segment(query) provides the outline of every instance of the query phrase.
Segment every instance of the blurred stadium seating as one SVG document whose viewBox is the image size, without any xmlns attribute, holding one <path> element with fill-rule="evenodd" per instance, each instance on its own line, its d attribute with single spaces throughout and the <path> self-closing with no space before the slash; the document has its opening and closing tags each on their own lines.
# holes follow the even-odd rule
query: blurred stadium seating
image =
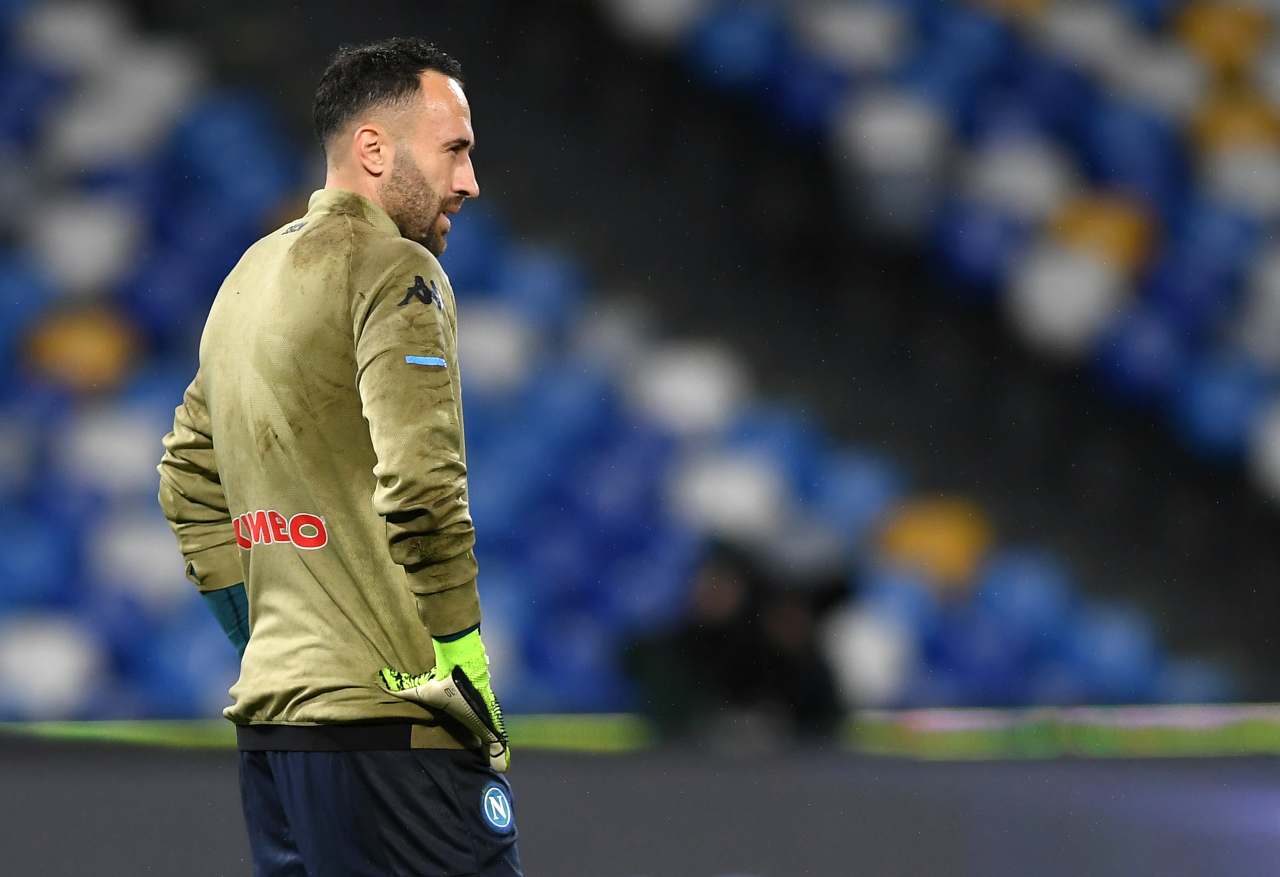
<svg viewBox="0 0 1280 877">
<path fill-rule="evenodd" d="M 1124 404 L 1156 407 L 1185 445 L 1208 457 L 1243 461 L 1260 490 L 1280 500 L 1280 425 L 1274 388 L 1278 359 L 1280 263 L 1266 236 L 1280 213 L 1280 60 L 1273 38 L 1273 3 L 1162 0 L 996 0 L 944 3 L 916 0 L 786 3 L 683 0 L 631 3 L 603 2 L 626 34 L 682 52 L 690 69 L 717 88 L 753 95 L 778 124 L 823 137 L 856 191 L 856 208 L 877 232 L 926 240 L 955 295 L 998 306 L 1013 330 L 1047 358 L 1092 365 L 1100 390 Z"/>
<path fill-rule="evenodd" d="M 473 511 L 478 527 L 486 633 L 501 694 L 511 712 L 627 710 L 641 705 L 619 661 L 628 641 L 681 625 L 696 572 L 712 542 L 744 546 L 786 586 L 814 565 L 838 567 L 850 593 L 822 622 L 820 640 L 847 707 L 1217 701 L 1233 696 L 1233 680 L 1215 665 L 1167 653 L 1140 610 L 1086 597 L 1065 557 L 1003 541 L 983 507 L 965 497 L 916 492 L 902 464 L 879 451 L 836 445 L 817 422 L 754 391 L 751 365 L 717 342 L 668 342 L 649 329 L 644 311 L 600 296 L 573 253 L 524 243 L 483 200 L 457 221 L 444 262 L 459 293 Z M 941 4 L 929 2 L 772 3 L 613 2 L 606 7 L 629 34 L 673 47 L 706 82 L 761 105 L 781 125 L 829 143 L 873 229 L 927 241 L 956 294 L 999 305 L 1015 330 L 1048 358 L 1095 362 L 1100 391 L 1167 411 L 1170 426 L 1202 453 L 1248 460 L 1262 489 L 1280 496 L 1280 421 L 1270 388 L 1280 353 L 1280 256 L 1263 246 L 1263 233 L 1280 210 L 1279 63 L 1242 7 L 1151 2 Z M 154 502 L 159 440 L 194 366 L 195 342 L 216 286 L 247 244 L 297 211 L 312 181 L 261 97 L 219 89 L 188 46 L 140 36 L 112 3 L 7 3 L 0 13 L 0 190 L 10 204 L 0 257 L 0 515 L 13 538 L 0 563 L 0 718 L 107 718 L 215 715 L 236 672 L 236 656 L 181 574 L 179 555 Z"/>
</svg>

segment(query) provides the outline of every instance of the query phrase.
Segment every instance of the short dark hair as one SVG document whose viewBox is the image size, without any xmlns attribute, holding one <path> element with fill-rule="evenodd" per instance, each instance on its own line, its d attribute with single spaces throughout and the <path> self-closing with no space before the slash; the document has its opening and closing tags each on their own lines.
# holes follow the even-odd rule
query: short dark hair
<svg viewBox="0 0 1280 877">
<path fill-rule="evenodd" d="M 313 114 L 315 131 L 323 150 L 331 138 L 358 115 L 373 106 L 391 104 L 407 99 L 419 90 L 419 74 L 431 69 L 462 82 L 462 67 L 458 61 L 425 39 L 413 37 L 396 37 L 364 45 L 339 47 L 321 77 L 314 97 Z"/>
</svg>

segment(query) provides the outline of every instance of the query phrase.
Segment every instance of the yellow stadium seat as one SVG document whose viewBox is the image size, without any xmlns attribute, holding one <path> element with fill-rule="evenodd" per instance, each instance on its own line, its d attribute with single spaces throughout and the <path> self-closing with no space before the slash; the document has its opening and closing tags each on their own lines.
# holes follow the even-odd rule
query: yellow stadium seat
<svg viewBox="0 0 1280 877">
<path fill-rule="evenodd" d="M 900 506 L 892 515 L 880 534 L 881 549 L 892 562 L 924 573 L 934 584 L 947 591 L 962 590 L 971 584 L 978 566 L 992 543 L 994 535 L 992 524 L 982 509 L 971 501 L 954 498 L 936 498 L 909 501 Z"/>
<path fill-rule="evenodd" d="M 1155 229 L 1149 214 L 1136 200 L 1113 194 L 1100 193 L 1081 196 L 1067 203 L 1053 220 L 1052 231 L 1057 240 L 1069 247 L 1090 251 L 1119 270 L 1130 273 L 1135 272 L 1144 264 L 1153 246 Z"/>
<path fill-rule="evenodd" d="M 1218 91 L 1198 110 L 1192 122 L 1192 133 L 1197 146 L 1203 151 L 1213 151 L 1224 148 L 1257 147 L 1280 147 L 1280 113 L 1269 100 L 1251 91 L 1231 88 Z"/>
<path fill-rule="evenodd" d="M 138 340 L 133 329 L 115 314 L 105 308 L 91 307 L 54 313 L 34 329 L 26 349 L 28 366 L 35 374 L 79 392 L 102 392 L 117 388 L 128 375 L 135 361 L 138 350 Z"/>
<path fill-rule="evenodd" d="M 1270 39 L 1270 18 L 1264 10 L 1244 3 L 1217 2 L 1202 0 L 1188 5 L 1178 18 L 1177 30 L 1182 41 L 1211 68 L 1224 75 L 1239 73 L 1247 69 Z"/>
</svg>

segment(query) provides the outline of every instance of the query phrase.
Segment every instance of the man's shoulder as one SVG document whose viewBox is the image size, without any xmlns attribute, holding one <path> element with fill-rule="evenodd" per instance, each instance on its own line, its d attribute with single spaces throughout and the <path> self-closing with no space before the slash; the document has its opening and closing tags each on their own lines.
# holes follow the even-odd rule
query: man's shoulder
<svg viewBox="0 0 1280 877">
<path fill-rule="evenodd" d="M 437 258 L 423 246 L 411 240 L 398 236 L 374 233 L 358 236 L 353 243 L 352 258 L 352 281 L 356 289 L 373 289 L 389 281 L 397 282 L 405 277 L 422 276 L 429 281 L 435 279 L 447 282 L 445 271 Z"/>
<path fill-rule="evenodd" d="M 252 264 L 285 258 L 292 269 L 307 268 L 341 267 L 345 271 L 346 261 L 353 244 L 353 234 L 346 217 L 338 215 L 321 214 L 305 216 L 290 220 L 261 237 L 246 250 L 242 261 Z"/>
<path fill-rule="evenodd" d="M 419 243 L 400 236 L 376 232 L 361 234 L 353 243 L 360 253 L 371 265 L 384 267 L 399 266 L 417 266 L 420 270 L 443 274 L 443 268 L 436 256 Z"/>
</svg>

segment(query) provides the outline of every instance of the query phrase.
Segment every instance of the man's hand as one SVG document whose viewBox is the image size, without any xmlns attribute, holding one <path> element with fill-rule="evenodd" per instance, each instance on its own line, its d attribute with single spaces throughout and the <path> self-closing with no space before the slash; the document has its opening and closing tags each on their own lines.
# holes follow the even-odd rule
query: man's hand
<svg viewBox="0 0 1280 877">
<path fill-rule="evenodd" d="M 384 689 L 396 696 L 444 713 L 459 722 L 471 732 L 488 755 L 493 769 L 504 773 L 510 765 L 510 749 L 500 706 L 492 691 L 488 671 L 488 659 L 478 627 L 459 635 L 433 640 L 437 665 L 428 673 L 412 675 L 386 667 L 379 672 Z"/>
</svg>

